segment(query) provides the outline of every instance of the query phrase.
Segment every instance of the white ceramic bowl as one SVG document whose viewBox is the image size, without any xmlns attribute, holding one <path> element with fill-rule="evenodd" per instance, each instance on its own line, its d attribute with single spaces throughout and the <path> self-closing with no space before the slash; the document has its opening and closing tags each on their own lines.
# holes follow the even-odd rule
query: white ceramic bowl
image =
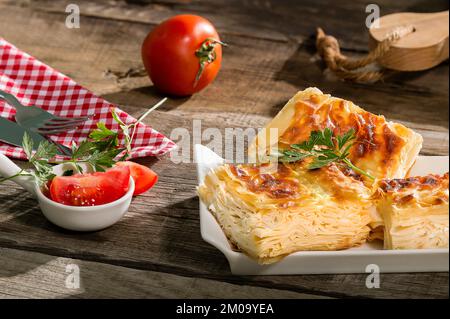
<svg viewBox="0 0 450 319">
<path fill-rule="evenodd" d="M 13 181 L 20 185 L 25 189 L 30 192 L 38 199 L 39 205 L 45 217 L 54 224 L 66 229 L 76 231 L 94 231 L 106 228 L 114 224 L 120 220 L 123 215 L 127 212 L 132 199 L 135 186 L 133 179 L 130 176 L 129 187 L 127 192 L 124 196 L 113 202 L 107 204 L 95 206 L 81 207 L 65 205 L 53 201 L 43 194 L 40 188 L 31 177 L 22 177 L 13 178 Z M 2 154 L 0 152 L 0 175 L 5 176 L 13 176 L 19 172 L 20 168 Z M 68 163 L 55 166 L 53 170 L 56 175 L 62 175 L 65 170 L 74 169 L 73 164 Z M 90 172 L 90 166 L 85 164 L 80 164 L 84 171 Z"/>
<path fill-rule="evenodd" d="M 101 205 L 85 207 L 71 206 L 61 204 L 54 201 L 45 196 L 36 185 L 36 193 L 40 208 L 45 217 L 54 224 L 66 229 L 76 231 L 94 231 L 106 228 L 118 222 L 127 211 L 131 202 L 135 186 L 132 178 L 130 177 L 129 191 L 124 196 L 113 202 Z"/>
</svg>

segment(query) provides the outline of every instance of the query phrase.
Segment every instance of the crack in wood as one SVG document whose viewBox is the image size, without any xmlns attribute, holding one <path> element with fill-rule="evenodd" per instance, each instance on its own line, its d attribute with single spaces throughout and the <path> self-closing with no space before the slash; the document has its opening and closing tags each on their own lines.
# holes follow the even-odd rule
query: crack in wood
<svg viewBox="0 0 450 319">
<path fill-rule="evenodd" d="M 148 74 L 144 67 L 131 67 L 123 71 L 106 69 L 103 74 L 103 77 L 108 78 L 112 78 L 116 80 L 116 82 L 120 82 L 120 81 L 135 77 L 139 77 L 148 76 Z"/>
</svg>

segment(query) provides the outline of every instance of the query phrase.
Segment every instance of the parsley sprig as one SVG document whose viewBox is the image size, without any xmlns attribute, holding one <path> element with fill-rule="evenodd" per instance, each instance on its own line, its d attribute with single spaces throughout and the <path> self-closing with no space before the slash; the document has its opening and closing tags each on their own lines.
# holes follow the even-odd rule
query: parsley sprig
<svg viewBox="0 0 450 319">
<path fill-rule="evenodd" d="M 148 110 L 135 121 L 129 124 L 121 120 L 115 108 L 111 109 L 112 117 L 119 125 L 121 132 L 110 131 L 103 122 L 97 122 L 97 128 L 90 133 L 88 139 L 78 144 L 73 141 L 71 147 L 72 154 L 69 160 L 54 161 L 57 151 L 57 147 L 54 143 L 47 141 L 41 141 L 35 153 L 33 150 L 33 140 L 26 132 L 23 137 L 22 146 L 26 154 L 28 160 L 33 166 L 35 170 L 22 170 L 13 176 L 0 178 L 0 183 L 14 178 L 18 176 L 33 176 L 40 185 L 44 185 L 55 176 L 53 173 L 52 165 L 56 164 L 73 163 L 79 173 L 84 173 L 80 163 L 88 163 L 97 171 L 101 172 L 114 165 L 117 161 L 121 161 L 126 159 L 130 156 L 132 149 L 131 145 L 136 131 L 137 125 L 143 121 L 147 115 L 165 102 L 168 98 L 164 98 Z M 119 139 L 120 132 L 124 137 L 124 144 L 120 146 Z M 64 172 L 64 175 L 71 175 L 75 172 L 71 171 Z M 124 154 L 119 158 L 117 158 L 122 152 Z"/>
<path fill-rule="evenodd" d="M 115 162 L 114 158 L 124 150 L 124 148 L 118 148 L 118 142 L 117 133 L 110 131 L 110 135 L 101 134 L 101 132 L 108 130 L 103 123 L 98 123 L 97 128 L 89 135 L 90 139 L 82 142 L 78 146 L 74 141 L 72 144 L 72 155 L 70 160 L 64 162 L 72 162 L 81 174 L 83 171 L 79 163 L 88 163 L 97 171 L 105 171 L 105 169 L 113 166 Z"/>
<path fill-rule="evenodd" d="M 122 160 L 126 159 L 131 153 L 131 144 L 133 139 L 135 135 L 137 125 L 143 121 L 151 112 L 160 106 L 167 101 L 167 98 L 164 98 L 148 110 L 143 114 L 134 122 L 130 124 L 125 124 L 120 118 L 114 109 L 110 110 L 114 119 L 119 125 L 124 136 L 126 152 Z"/>
<path fill-rule="evenodd" d="M 351 147 L 355 144 L 356 137 L 354 129 L 351 129 L 342 135 L 333 136 L 333 132 L 330 128 L 326 128 L 321 131 L 313 131 L 308 140 L 298 144 L 294 144 L 290 145 L 290 149 L 283 150 L 278 157 L 279 162 L 290 163 L 313 157 L 313 161 L 308 165 L 308 169 L 318 169 L 333 163 L 343 164 L 360 174 L 374 180 L 376 179 L 371 174 L 355 166 L 348 157 L 349 156 Z"/>
<path fill-rule="evenodd" d="M 33 165 L 35 170 L 26 173 L 35 177 L 39 184 L 44 184 L 55 176 L 53 173 L 52 166 L 49 162 L 57 153 L 57 146 L 49 141 L 44 141 L 40 142 L 36 152 L 33 155 L 33 141 L 27 132 L 25 133 L 23 139 L 23 148 L 25 152 L 29 162 Z"/>
<path fill-rule="evenodd" d="M 40 185 L 45 184 L 49 180 L 51 180 L 54 176 L 51 165 L 48 160 L 52 158 L 57 154 L 57 146 L 53 144 L 48 141 L 42 141 L 39 145 L 35 153 L 33 155 L 33 141 L 27 132 L 24 135 L 22 144 L 28 160 L 34 168 L 34 170 L 27 171 L 23 169 L 16 174 L 8 177 L 0 178 L 0 183 L 14 178 L 20 176 L 33 176 Z"/>
</svg>

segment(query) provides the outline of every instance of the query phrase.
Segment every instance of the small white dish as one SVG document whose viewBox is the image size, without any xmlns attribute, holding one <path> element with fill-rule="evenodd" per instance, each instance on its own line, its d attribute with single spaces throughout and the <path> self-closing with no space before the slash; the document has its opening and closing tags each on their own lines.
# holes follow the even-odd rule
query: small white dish
<svg viewBox="0 0 450 319">
<path fill-rule="evenodd" d="M 76 231 L 97 231 L 108 227 L 118 222 L 127 211 L 132 199 L 135 186 L 133 179 L 130 176 L 129 187 L 127 192 L 124 196 L 113 202 L 107 204 L 95 206 L 81 207 L 65 205 L 53 201 L 43 194 L 40 188 L 31 177 L 20 176 L 12 180 L 34 195 L 37 199 L 40 207 L 45 217 L 54 224 L 66 229 Z M 18 173 L 21 169 L 4 155 L 0 153 L 0 176 L 12 176 Z M 64 171 L 74 168 L 72 163 L 55 165 L 52 169 L 56 175 L 62 175 Z M 89 165 L 83 164 L 79 165 L 88 173 L 90 169 Z"/>
<path fill-rule="evenodd" d="M 268 265 L 261 265 L 242 253 L 233 250 L 220 226 L 214 217 L 208 210 L 204 203 L 200 200 L 200 221 L 201 235 L 204 240 L 218 249 L 226 256 L 233 274 L 240 275 L 277 275 L 300 274 L 328 274 L 351 273 L 365 273 L 370 271 L 369 265 L 376 265 L 382 273 L 411 272 L 449 272 L 449 249 L 383 250 L 379 242 L 368 243 L 356 248 L 338 251 L 305 251 L 293 253 L 276 263 Z M 224 163 L 223 159 L 206 147 L 198 144 L 194 150 L 194 157 L 197 164 L 198 182 L 202 183 L 207 173 L 212 169 Z M 410 175 L 424 175 L 430 173 L 442 174 L 448 171 L 449 156 L 420 156 L 411 171 Z"/>
</svg>

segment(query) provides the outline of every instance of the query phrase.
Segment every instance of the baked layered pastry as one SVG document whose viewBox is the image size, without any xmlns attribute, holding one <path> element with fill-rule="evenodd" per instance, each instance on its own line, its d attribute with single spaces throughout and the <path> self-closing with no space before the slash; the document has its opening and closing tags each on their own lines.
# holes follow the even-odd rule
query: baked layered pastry
<svg viewBox="0 0 450 319">
<path fill-rule="evenodd" d="M 384 245 L 385 249 L 412 249 L 435 248 L 447 248 L 449 243 L 449 176 L 447 172 L 445 175 L 430 175 L 419 177 L 413 177 L 402 179 L 384 180 L 380 182 L 378 193 L 375 197 L 379 199 L 378 206 L 378 211 L 382 216 L 384 223 Z"/>
<path fill-rule="evenodd" d="M 302 250 L 338 250 L 353 247 L 364 243 L 370 231 L 372 201 L 370 200 L 371 192 L 361 181 L 349 176 L 334 164 L 315 170 L 307 170 L 308 160 L 299 163 L 287 164 L 276 163 L 256 165 L 252 164 L 238 165 L 222 165 L 210 172 L 198 189 L 199 196 L 216 218 L 228 238 L 234 246 L 259 262 L 265 264 L 274 262 L 291 253 Z"/>
<path fill-rule="evenodd" d="M 227 237 L 234 247 L 260 262 L 265 264 L 274 262 L 293 252 L 309 250 L 340 250 L 362 245 L 366 240 L 384 239 L 386 249 L 448 247 L 448 176 L 430 176 L 405 179 L 422 146 L 422 136 L 400 124 L 387 121 L 384 117 L 366 111 L 351 102 L 325 94 L 316 88 L 310 88 L 296 94 L 249 146 L 249 160 L 256 159 L 255 164 L 221 165 L 210 172 L 198 189 L 199 196 L 218 221 Z M 325 131 L 331 128 L 331 136 L 341 137 L 350 131 L 355 132 L 355 139 L 348 144 L 349 151 L 346 155 L 353 167 L 332 161 L 311 169 L 311 157 L 303 157 L 293 162 L 278 162 L 269 156 L 281 150 L 293 151 L 292 145 L 313 140 L 311 132 Z M 314 151 L 319 153 L 321 145 L 315 145 Z"/>
<path fill-rule="evenodd" d="M 348 158 L 358 167 L 379 179 L 404 178 L 414 162 L 422 146 L 422 139 L 421 135 L 400 124 L 386 121 L 383 116 L 373 114 L 364 110 L 350 101 L 324 94 L 318 88 L 310 88 L 299 92 L 291 99 L 268 125 L 258 135 L 255 140 L 249 147 L 250 158 L 263 157 L 275 149 L 286 149 L 292 144 L 296 144 L 308 140 L 312 131 L 321 130 L 328 128 L 333 130 L 334 135 L 341 135 L 354 128 L 356 134 L 356 141 L 351 150 Z"/>
</svg>

